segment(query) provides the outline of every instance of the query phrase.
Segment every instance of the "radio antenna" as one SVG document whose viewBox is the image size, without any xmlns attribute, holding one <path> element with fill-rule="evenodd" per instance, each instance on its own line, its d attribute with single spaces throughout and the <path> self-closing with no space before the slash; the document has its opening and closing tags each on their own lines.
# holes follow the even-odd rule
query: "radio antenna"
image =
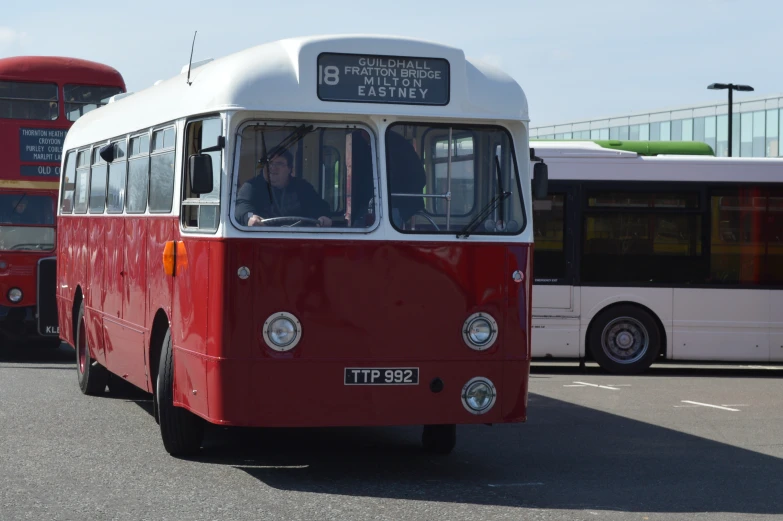
<svg viewBox="0 0 783 521">
<path fill-rule="evenodd" d="M 189 86 L 193 83 L 189 81 L 192 63 L 193 52 L 194 48 L 197 31 L 195 31 L 193 40 L 192 45 L 190 59 L 188 67 L 188 73 L 186 82 Z"/>
</svg>

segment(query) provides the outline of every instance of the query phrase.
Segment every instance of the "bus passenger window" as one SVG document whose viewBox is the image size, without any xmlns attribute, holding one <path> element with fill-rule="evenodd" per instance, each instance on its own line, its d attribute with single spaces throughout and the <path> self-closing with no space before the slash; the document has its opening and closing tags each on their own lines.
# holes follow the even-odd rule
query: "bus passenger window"
<svg viewBox="0 0 783 521">
<path fill-rule="evenodd" d="M 76 161 L 76 153 L 73 150 L 66 155 L 66 165 L 64 173 L 62 177 L 62 190 L 61 213 L 72 213 L 73 209 L 73 204 L 75 185 Z"/>
<path fill-rule="evenodd" d="M 56 120 L 58 116 L 58 89 L 56 84 L 4 81 L 0 81 L 0 118 L 9 119 L 42 120 Z"/>
<path fill-rule="evenodd" d="M 89 163 L 89 149 L 78 152 L 77 159 L 77 164 L 74 201 L 74 213 L 83 214 L 87 212 L 88 202 L 89 174 L 90 174 Z"/>
<path fill-rule="evenodd" d="M 108 183 L 107 209 L 108 213 L 122 213 L 124 206 L 127 167 L 126 156 L 126 143 L 124 140 L 113 143 L 114 149 L 114 159 L 109 166 Z"/>
<path fill-rule="evenodd" d="M 127 213 L 144 213 L 147 208 L 147 203 L 149 183 L 149 134 L 144 134 L 139 136 L 131 137 L 130 144 L 130 155 L 128 163 L 127 186 Z"/>
<path fill-rule="evenodd" d="M 150 160 L 150 185 L 149 204 L 150 212 L 157 213 L 166 213 L 171 211 L 173 202 L 174 174 L 174 161 L 175 157 L 173 133 L 174 128 L 161 130 L 153 132 L 153 145 Z M 170 139 L 164 139 L 170 135 Z"/>
<path fill-rule="evenodd" d="M 533 201 L 533 218 L 535 242 L 534 257 L 534 277 L 536 281 L 551 281 L 564 278 L 566 274 L 565 235 L 565 194 L 550 194 L 546 199 Z"/>
<path fill-rule="evenodd" d="M 106 199 L 107 175 L 107 165 L 99 155 L 99 151 L 102 145 L 96 145 L 93 149 L 93 165 L 91 171 L 91 182 L 89 200 L 89 211 L 93 214 L 99 214 L 104 212 Z"/>
</svg>

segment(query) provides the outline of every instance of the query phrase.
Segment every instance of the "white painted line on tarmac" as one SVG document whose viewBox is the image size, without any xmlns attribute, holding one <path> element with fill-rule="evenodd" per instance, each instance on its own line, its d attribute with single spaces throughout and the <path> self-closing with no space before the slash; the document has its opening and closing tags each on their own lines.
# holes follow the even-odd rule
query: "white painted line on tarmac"
<svg viewBox="0 0 783 521">
<path fill-rule="evenodd" d="M 616 387 L 606 386 L 588 383 L 582 382 L 572 382 L 575 384 L 579 384 L 587 386 L 612 390 L 620 390 L 620 389 Z"/>
<path fill-rule="evenodd" d="M 682 400 L 682 403 L 686 403 L 701 406 L 713 408 L 730 411 L 735 412 L 740 412 L 740 410 L 723 406 L 708 404 L 694 401 Z"/>
<path fill-rule="evenodd" d="M 488 484 L 489 487 L 506 487 L 527 486 L 541 486 L 545 484 L 542 482 L 529 482 L 527 483 L 519 483 L 497 484 Z"/>
</svg>

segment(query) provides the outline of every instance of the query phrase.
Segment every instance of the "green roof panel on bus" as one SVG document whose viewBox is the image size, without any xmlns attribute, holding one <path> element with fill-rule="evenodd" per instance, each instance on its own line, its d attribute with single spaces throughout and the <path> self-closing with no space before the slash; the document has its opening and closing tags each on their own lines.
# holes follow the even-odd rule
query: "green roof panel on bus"
<svg viewBox="0 0 783 521">
<path fill-rule="evenodd" d="M 687 141 L 640 141 L 618 140 L 591 140 L 602 147 L 606 148 L 623 150 L 637 153 L 641 155 L 649 156 L 662 155 L 707 155 L 714 156 L 714 151 L 707 143 Z"/>
<path fill-rule="evenodd" d="M 566 140 L 538 139 L 534 138 L 530 140 L 531 144 L 539 141 L 573 143 L 581 141 L 594 143 L 604 148 L 620 150 L 636 153 L 645 156 L 668 155 L 704 155 L 715 156 L 713 149 L 707 143 L 688 141 L 642 141 L 620 140 Z"/>
</svg>

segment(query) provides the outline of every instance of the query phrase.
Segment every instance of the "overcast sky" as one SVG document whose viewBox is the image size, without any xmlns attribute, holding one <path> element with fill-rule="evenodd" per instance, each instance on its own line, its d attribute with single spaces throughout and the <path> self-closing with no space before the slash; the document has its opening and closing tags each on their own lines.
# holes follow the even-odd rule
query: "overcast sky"
<svg viewBox="0 0 783 521">
<path fill-rule="evenodd" d="M 533 126 L 702 103 L 725 102 L 725 91 L 707 91 L 707 85 L 716 81 L 750 84 L 757 90 L 749 95 L 783 94 L 783 40 L 780 36 L 783 19 L 783 0 L 605 0 L 598 2 L 570 0 L 465 1 L 401 0 L 360 2 L 300 0 L 276 3 L 242 0 L 172 2 L 156 1 L 71 3 L 40 0 L 33 2 L 4 2 L 0 22 L 0 57 L 23 55 L 55 55 L 76 57 L 106 63 L 121 71 L 129 90 L 135 91 L 177 74 L 188 60 L 193 32 L 198 29 L 194 60 L 217 57 L 280 38 L 318 34 L 368 33 L 417 37 L 459 47 L 470 57 L 488 60 L 502 67 L 521 84 L 528 97 Z"/>
</svg>

